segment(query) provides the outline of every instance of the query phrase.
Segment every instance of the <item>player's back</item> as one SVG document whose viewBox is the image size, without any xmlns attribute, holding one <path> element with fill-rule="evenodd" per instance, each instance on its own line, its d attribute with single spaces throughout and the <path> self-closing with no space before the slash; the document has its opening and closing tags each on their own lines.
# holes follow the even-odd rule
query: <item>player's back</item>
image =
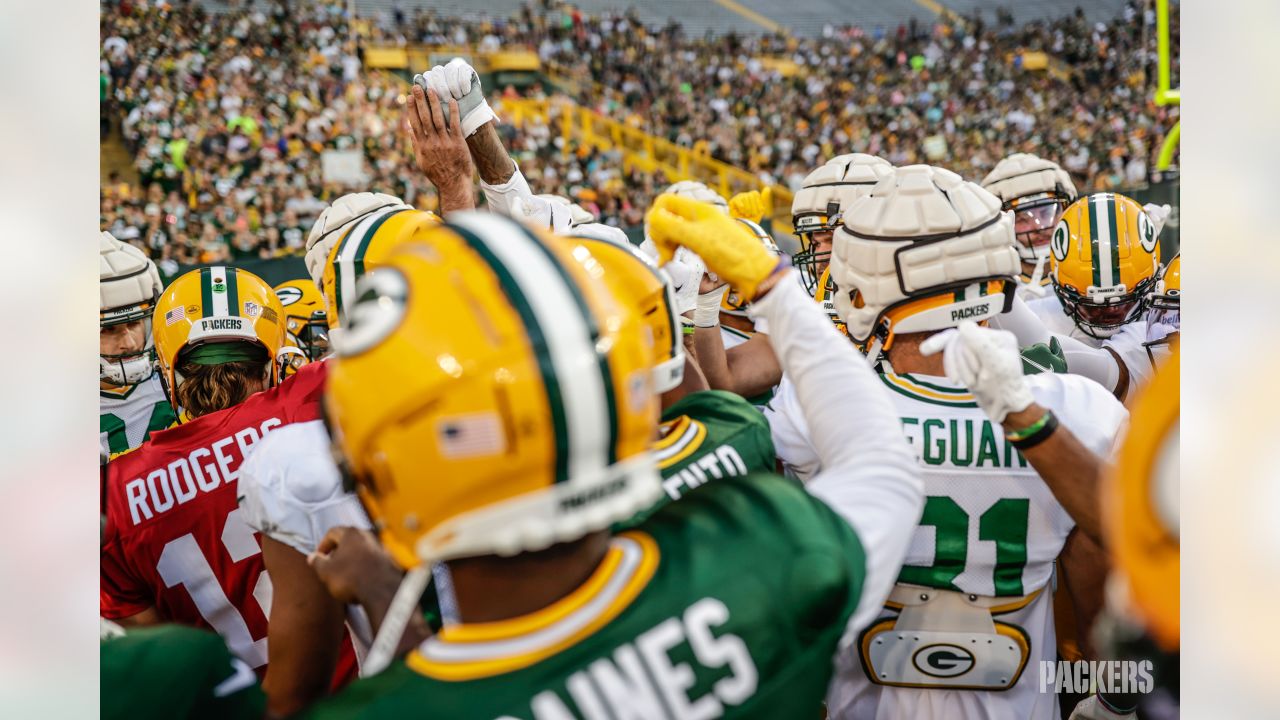
<svg viewBox="0 0 1280 720">
<path fill-rule="evenodd" d="M 616 536 L 603 562 L 582 586 L 555 604 L 527 616 L 476 626 L 448 626 L 382 674 L 356 683 L 341 695 L 316 707 L 311 716 L 325 718 L 459 717 L 516 718 L 819 717 L 836 652 L 860 597 L 865 570 L 863 549 L 852 529 L 833 511 L 792 482 L 774 475 L 759 473 L 717 481 L 698 488 L 658 511 L 634 530 Z"/>
<path fill-rule="evenodd" d="M 104 502 L 106 519 L 101 558 L 101 613 L 108 619 L 126 618 L 153 607 L 164 620 L 217 630 L 230 650 L 259 671 L 267 663 L 267 622 L 272 591 L 255 534 L 244 521 L 237 502 L 238 469 L 245 456 L 264 435 L 283 425 L 317 418 L 326 365 L 316 362 L 275 388 L 254 395 L 235 406 L 153 434 L 149 442 L 109 462 Z"/>
<path fill-rule="evenodd" d="M 1056 559 L 1074 523 L 1030 464 L 1006 439 L 1003 428 L 989 419 L 966 389 L 939 377 L 887 373 L 881 378 L 891 392 L 906 435 L 917 453 L 927 500 L 895 587 L 880 618 L 863 633 L 828 707 L 833 718 L 877 717 L 1048 718 L 1057 711 L 1053 696 L 1036 693 L 1038 660 L 1054 660 L 1055 642 L 1050 584 Z M 1103 387 L 1077 375 L 1038 375 L 1027 378 L 1037 402 L 1053 411 L 1089 450 L 1106 454 L 1125 415 L 1123 408 Z"/>
</svg>

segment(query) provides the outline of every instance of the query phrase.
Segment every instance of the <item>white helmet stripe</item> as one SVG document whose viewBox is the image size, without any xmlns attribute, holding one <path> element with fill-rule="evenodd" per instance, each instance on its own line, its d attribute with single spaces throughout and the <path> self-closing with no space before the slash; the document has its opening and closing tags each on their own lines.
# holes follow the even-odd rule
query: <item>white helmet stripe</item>
<svg viewBox="0 0 1280 720">
<path fill-rule="evenodd" d="M 209 317 L 224 317 L 230 314 L 229 304 L 228 300 L 229 296 L 225 289 L 228 281 L 228 269 L 224 266 L 211 266 L 209 270 L 208 279 L 210 291 L 210 307 L 206 309 Z M 219 284 L 224 288 L 222 292 L 215 291 Z"/>
<path fill-rule="evenodd" d="M 502 266 L 522 292 L 543 335 L 558 383 L 565 420 L 568 444 L 567 477 L 571 479 L 585 475 L 596 475 L 609 466 L 609 454 L 614 420 L 608 406 L 609 388 L 605 387 L 598 354 L 588 323 L 569 288 L 559 281 L 560 271 L 542 248 L 535 247 L 536 238 L 513 236 L 511 222 L 493 215 L 468 214 L 463 217 L 450 218 L 451 223 L 470 233 Z"/>
<path fill-rule="evenodd" d="M 1099 282 L 1100 286 L 1111 286 L 1115 270 L 1113 263 L 1112 248 L 1116 240 L 1111 233 L 1111 228 L 1114 224 L 1111 216 L 1112 210 L 1112 204 L 1106 196 L 1100 194 L 1092 197 L 1090 201 L 1096 214 L 1097 224 L 1090 227 L 1096 240 L 1092 249 L 1094 253 L 1093 262 L 1098 271 Z"/>
</svg>

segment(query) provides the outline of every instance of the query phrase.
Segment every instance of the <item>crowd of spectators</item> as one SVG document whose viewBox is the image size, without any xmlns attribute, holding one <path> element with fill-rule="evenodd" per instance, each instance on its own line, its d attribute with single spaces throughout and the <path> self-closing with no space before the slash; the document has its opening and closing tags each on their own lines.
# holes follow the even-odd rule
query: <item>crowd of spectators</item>
<svg viewBox="0 0 1280 720">
<path fill-rule="evenodd" d="M 405 82 L 399 77 L 362 68 L 361 46 L 386 43 L 450 44 L 490 50 L 520 46 L 532 49 L 577 102 L 605 115 L 792 188 L 822 159 L 852 149 L 882 155 L 895 164 L 935 162 L 976 180 L 1007 154 L 1024 150 L 1056 159 L 1073 174 L 1080 188 L 1115 189 L 1145 183 L 1162 140 L 1177 118 L 1177 109 L 1153 105 L 1155 18 L 1133 3 L 1111 23 L 1089 23 L 1078 11 L 1053 21 L 1016 24 L 1008 14 L 887 27 L 831 26 L 811 40 L 780 35 L 689 37 L 676 22 L 648 28 L 630 11 L 591 17 L 558 0 L 538 0 L 511 18 L 452 18 L 400 7 L 349 23 L 343 2 L 309 0 L 229 8 L 214 14 L 188 2 L 140 4 L 122 0 L 102 7 L 102 111 L 106 123 L 118 123 L 142 184 L 104 183 L 101 212 L 103 228 L 147 248 L 164 268 L 189 263 L 298 254 L 315 213 L 346 187 L 324 183 L 321 156 L 325 150 L 357 150 L 364 156 L 365 189 L 395 193 L 428 210 L 435 202 L 433 189 L 413 171 L 399 125 Z M 536 191 L 569 195 L 611 225 L 638 225 L 648 202 L 669 178 L 625 170 L 619 154 L 562 141 L 552 119 L 502 127 L 505 141 Z M 1023 68 L 1022 51 L 1044 51 L 1054 60 L 1052 71 Z M 512 88 L 491 88 L 497 112 Z"/>
</svg>

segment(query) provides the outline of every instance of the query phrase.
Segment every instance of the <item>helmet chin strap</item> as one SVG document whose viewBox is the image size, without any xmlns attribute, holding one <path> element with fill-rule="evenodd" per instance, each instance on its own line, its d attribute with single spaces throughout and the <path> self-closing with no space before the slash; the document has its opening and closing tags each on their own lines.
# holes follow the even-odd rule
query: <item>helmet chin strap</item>
<svg viewBox="0 0 1280 720">
<path fill-rule="evenodd" d="M 1045 289 L 1041 284 L 1043 277 L 1044 270 L 1048 260 L 1048 255 L 1042 257 L 1038 260 L 1028 285 L 1028 291 L 1039 297 L 1044 297 L 1046 293 Z"/>
<path fill-rule="evenodd" d="M 424 563 L 407 572 L 395 594 L 363 665 L 362 670 L 368 676 L 376 675 L 388 666 L 395 657 L 395 651 L 411 618 L 418 610 L 418 602 L 432 577 L 431 565 Z"/>
</svg>

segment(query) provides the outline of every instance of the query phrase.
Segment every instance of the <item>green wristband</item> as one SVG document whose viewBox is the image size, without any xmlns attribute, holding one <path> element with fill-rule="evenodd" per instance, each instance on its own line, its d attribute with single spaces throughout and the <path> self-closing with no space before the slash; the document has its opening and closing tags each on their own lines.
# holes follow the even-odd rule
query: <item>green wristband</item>
<svg viewBox="0 0 1280 720">
<path fill-rule="evenodd" d="M 1026 428 L 1007 433 L 1005 437 L 1014 447 L 1020 450 L 1031 448 L 1039 444 L 1049 437 L 1058 428 L 1058 421 L 1052 410 L 1046 410 L 1043 416 Z"/>
</svg>

